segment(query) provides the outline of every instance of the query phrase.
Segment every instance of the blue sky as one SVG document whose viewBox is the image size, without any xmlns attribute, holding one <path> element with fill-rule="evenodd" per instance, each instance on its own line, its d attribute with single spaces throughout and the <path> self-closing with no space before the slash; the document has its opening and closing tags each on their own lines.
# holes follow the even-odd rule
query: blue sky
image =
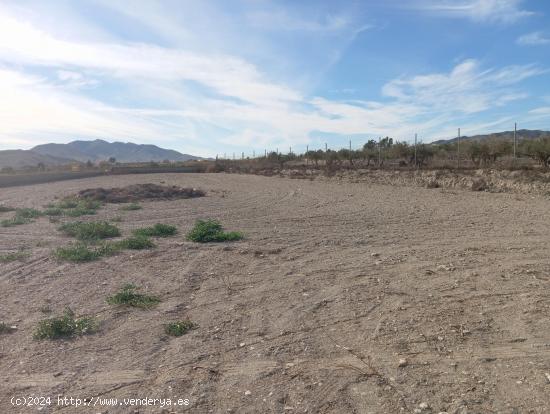
<svg viewBox="0 0 550 414">
<path fill-rule="evenodd" d="M 0 4 L 0 149 L 27 148 L 46 142 L 68 142 L 75 139 L 102 139 L 154 144 L 192 154 L 209 156 L 253 151 L 321 148 L 326 141 L 330 147 L 361 146 L 367 139 L 387 135 L 410 142 L 416 132 L 424 142 L 454 136 L 459 126 L 465 134 L 510 130 L 517 121 L 520 128 L 550 129 L 550 2 L 543 0 L 495 0 L 279 1 L 257 0 L 194 1 L 64 0 L 3 0 Z"/>
</svg>

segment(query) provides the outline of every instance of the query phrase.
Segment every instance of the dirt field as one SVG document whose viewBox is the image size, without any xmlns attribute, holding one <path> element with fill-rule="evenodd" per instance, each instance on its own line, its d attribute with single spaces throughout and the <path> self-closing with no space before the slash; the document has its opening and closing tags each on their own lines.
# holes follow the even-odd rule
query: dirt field
<svg viewBox="0 0 550 414">
<path fill-rule="evenodd" d="M 137 183 L 162 183 L 204 189 L 208 196 L 195 199 L 143 202 L 143 210 L 120 212 L 117 205 L 106 205 L 91 219 L 124 218 L 118 225 L 126 235 L 134 228 L 159 222 L 178 225 L 180 235 L 156 241 L 158 248 L 149 251 L 127 252 L 85 264 L 60 263 L 51 256 L 54 248 L 70 243 L 45 217 L 31 224 L 0 229 L 0 253 L 26 246 L 32 255 L 21 262 L 0 263 L 0 320 L 18 327 L 15 333 L 0 335 L 0 413 L 172 413 L 547 413 L 550 409 L 550 200 L 537 196 L 316 181 L 221 174 L 159 174 L 93 178 L 0 190 L 0 203 L 39 208 L 55 199 L 89 187 L 112 187 Z M 32 332 L 48 307 L 58 315 L 68 305 L 79 315 L 96 315 L 101 321 L 100 332 L 72 340 L 33 341 Z M 57 407 L 57 395 L 79 398 L 189 398 L 189 406 Z M 246 239 L 240 242 L 202 245 L 185 241 L 184 236 L 198 218 L 218 218 L 228 230 L 244 231 Z M 158 307 L 148 310 L 116 308 L 104 300 L 128 281 L 163 299 Z M 177 339 L 164 335 L 162 323 L 188 317 L 200 327 Z M 52 396 L 51 407 L 12 407 L 12 396 Z"/>
</svg>

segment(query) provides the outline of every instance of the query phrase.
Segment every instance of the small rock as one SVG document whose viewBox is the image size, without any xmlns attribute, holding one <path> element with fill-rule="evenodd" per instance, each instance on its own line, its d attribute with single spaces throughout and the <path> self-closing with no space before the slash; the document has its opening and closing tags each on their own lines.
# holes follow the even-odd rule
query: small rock
<svg viewBox="0 0 550 414">
<path fill-rule="evenodd" d="M 548 383 L 550 384 L 550 373 L 545 373 L 545 376 Z"/>
<path fill-rule="evenodd" d="M 375 252 L 370 254 L 372 255 L 370 256 L 375 257 L 379 257 L 380 255 L 380 253 L 377 253 Z"/>
<path fill-rule="evenodd" d="M 247 396 L 251 395 L 251 391 L 249 390 L 247 390 L 243 393 Z"/>
<path fill-rule="evenodd" d="M 402 359 L 399 359 L 398 366 L 400 367 L 404 367 L 408 365 L 408 361 L 404 358 L 400 358 Z"/>
<path fill-rule="evenodd" d="M 245 342 L 241 342 L 239 345 L 239 347 L 243 347 L 247 344 Z"/>
<path fill-rule="evenodd" d="M 429 404 L 425 402 L 423 402 L 419 404 L 419 408 L 422 410 L 425 410 L 429 408 Z"/>
</svg>

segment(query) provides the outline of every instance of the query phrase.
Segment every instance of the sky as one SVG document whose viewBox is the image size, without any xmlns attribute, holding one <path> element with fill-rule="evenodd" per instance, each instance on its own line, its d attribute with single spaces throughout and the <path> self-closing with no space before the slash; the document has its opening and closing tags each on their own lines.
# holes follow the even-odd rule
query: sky
<svg viewBox="0 0 550 414">
<path fill-rule="evenodd" d="M 244 152 L 249 155 L 275 150 L 295 152 L 325 147 L 361 147 L 366 141 L 383 135 L 411 143 L 416 132 L 422 142 L 456 136 L 458 126 L 464 135 L 511 130 L 516 121 L 519 128 L 550 130 L 550 2 L 546 0 L 366 0 L 340 1 L 207 0 L 195 1 L 177 0 L 0 0 L 0 149 L 28 148 L 48 142 L 66 143 L 78 139 L 99 139 L 157 145 L 196 155 L 211 156 Z"/>
</svg>

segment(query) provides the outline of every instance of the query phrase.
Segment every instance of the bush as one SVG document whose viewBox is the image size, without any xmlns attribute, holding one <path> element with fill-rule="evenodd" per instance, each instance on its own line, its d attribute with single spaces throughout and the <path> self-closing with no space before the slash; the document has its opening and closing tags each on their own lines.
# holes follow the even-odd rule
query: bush
<svg viewBox="0 0 550 414">
<path fill-rule="evenodd" d="M 22 208 L 20 209 L 16 209 L 15 212 L 15 217 L 18 217 L 24 219 L 31 219 L 39 217 L 43 214 L 38 210 L 31 208 Z"/>
<path fill-rule="evenodd" d="M 0 226 L 3 227 L 11 227 L 13 226 L 26 224 L 31 222 L 31 220 L 26 218 L 20 217 L 16 215 L 13 218 L 0 221 Z"/>
<path fill-rule="evenodd" d="M 34 333 L 35 339 L 52 339 L 67 338 L 94 333 L 97 329 L 98 325 L 95 319 L 87 317 L 79 318 L 75 318 L 74 312 L 71 309 L 67 308 L 62 316 L 50 318 L 40 321 Z"/>
<path fill-rule="evenodd" d="M 15 209 L 15 208 L 4 205 L 0 205 L 0 213 L 4 212 L 8 212 L 16 210 Z"/>
<path fill-rule="evenodd" d="M 138 229 L 133 232 L 136 236 L 159 237 L 167 237 L 175 235 L 177 233 L 177 229 L 175 226 L 164 224 L 158 223 L 151 227 L 142 228 Z"/>
<path fill-rule="evenodd" d="M 141 210 L 142 208 L 142 206 L 137 203 L 131 203 L 120 207 L 120 210 L 125 211 L 130 211 Z"/>
<path fill-rule="evenodd" d="M 8 263 L 13 261 L 22 260 L 28 257 L 29 255 L 28 253 L 24 252 L 16 252 L 14 253 L 0 254 L 0 263 Z"/>
<path fill-rule="evenodd" d="M 153 307 L 159 303 L 160 299 L 154 296 L 147 295 L 136 292 L 138 288 L 132 284 L 125 284 L 119 292 L 114 295 L 107 298 L 107 303 L 114 305 L 124 305 L 132 307 L 145 308 Z"/>
<path fill-rule="evenodd" d="M 72 217 L 79 217 L 85 215 L 94 215 L 101 206 L 100 202 L 92 200 L 79 199 L 72 197 L 68 197 L 54 204 L 49 204 L 46 211 L 61 211 L 61 215 Z"/>
<path fill-rule="evenodd" d="M 50 208 L 45 209 L 43 213 L 47 216 L 62 216 L 64 213 L 62 209 L 54 207 L 50 207 Z"/>
<path fill-rule="evenodd" d="M 64 224 L 59 227 L 59 230 L 82 241 L 92 241 L 114 237 L 120 236 L 120 231 L 116 226 L 104 221 L 102 222 L 73 222 Z"/>
<path fill-rule="evenodd" d="M 189 320 L 171 322 L 165 325 L 165 333 L 168 335 L 178 337 L 183 335 L 193 329 L 195 329 L 199 326 Z"/>
<path fill-rule="evenodd" d="M 147 249 L 155 247 L 154 243 L 146 236 L 137 236 L 133 237 L 129 237 L 117 243 L 120 248 L 136 250 Z"/>
<path fill-rule="evenodd" d="M 238 232 L 224 232 L 220 222 L 210 219 L 208 220 L 198 220 L 192 230 L 187 235 L 187 239 L 196 242 L 206 243 L 207 242 L 216 242 L 235 241 L 240 240 L 244 237 L 242 233 Z"/>
<path fill-rule="evenodd" d="M 83 243 L 77 243 L 77 244 L 67 247 L 58 248 L 55 252 L 55 254 L 58 259 L 65 260 L 77 263 L 93 261 L 98 259 L 103 256 L 109 256 L 118 252 L 121 248 L 115 243 L 104 243 L 93 248 Z"/>
</svg>

